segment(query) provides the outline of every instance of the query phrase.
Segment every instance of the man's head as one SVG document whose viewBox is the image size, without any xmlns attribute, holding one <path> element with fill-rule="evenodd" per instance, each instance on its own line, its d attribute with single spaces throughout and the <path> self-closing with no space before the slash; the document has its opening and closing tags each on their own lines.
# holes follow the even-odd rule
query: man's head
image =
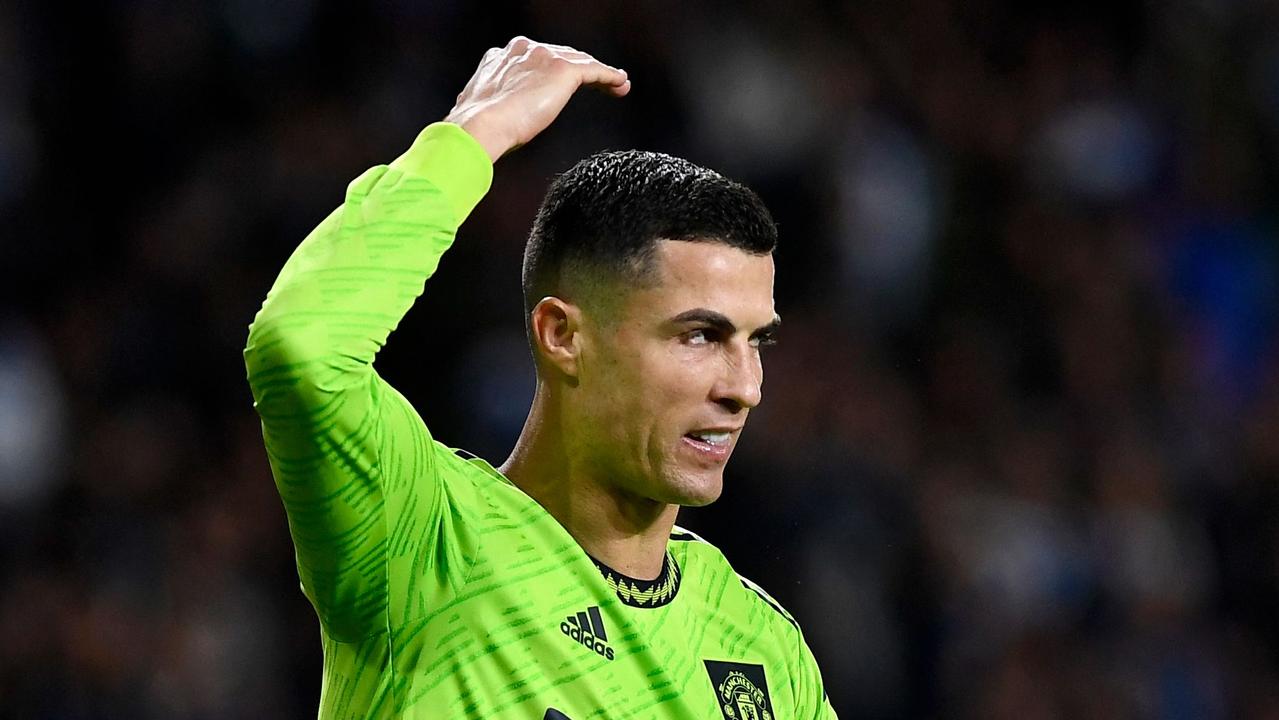
<svg viewBox="0 0 1279 720">
<path fill-rule="evenodd" d="M 597 154 L 582 161 L 552 183 L 535 222 L 525 251 L 523 285 L 528 329 L 542 392 L 553 395 L 560 426 L 548 429 L 559 434 L 572 460 L 620 491 L 666 503 L 697 506 L 715 500 L 722 486 L 722 470 L 751 408 L 759 402 L 762 373 L 758 346 L 769 341 L 777 321 L 772 298 L 776 227 L 760 199 L 746 187 L 686 161 L 657 153 L 630 151 Z"/>
</svg>

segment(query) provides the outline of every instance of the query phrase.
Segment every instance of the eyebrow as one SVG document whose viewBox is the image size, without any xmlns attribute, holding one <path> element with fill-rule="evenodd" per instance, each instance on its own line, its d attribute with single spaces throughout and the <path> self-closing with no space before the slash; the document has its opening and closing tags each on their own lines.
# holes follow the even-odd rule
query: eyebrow
<svg viewBox="0 0 1279 720">
<path fill-rule="evenodd" d="M 737 331 L 736 326 L 724 315 L 718 312 L 704 308 L 696 308 L 680 313 L 672 318 L 671 322 L 679 324 L 698 322 L 703 323 L 726 335 L 731 335 Z M 750 337 L 754 338 L 768 335 L 776 331 L 781 325 L 781 316 L 775 313 L 772 321 L 751 333 Z"/>
</svg>

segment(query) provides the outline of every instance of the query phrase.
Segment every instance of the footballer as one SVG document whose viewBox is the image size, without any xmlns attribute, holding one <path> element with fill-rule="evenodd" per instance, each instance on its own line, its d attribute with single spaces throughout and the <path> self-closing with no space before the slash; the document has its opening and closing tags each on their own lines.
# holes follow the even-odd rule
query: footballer
<svg viewBox="0 0 1279 720">
<path fill-rule="evenodd" d="M 319 717 L 336 718 L 672 718 L 774 720 L 834 718 L 816 663 L 794 618 L 756 585 L 738 576 L 719 549 L 675 524 L 680 506 L 703 506 L 721 495 L 724 470 L 751 411 L 761 400 L 761 346 L 769 344 L 780 321 L 773 304 L 775 225 L 759 198 L 743 185 L 681 159 L 647 151 L 606 152 L 582 160 L 550 184 L 527 241 L 522 274 L 525 323 L 538 377 L 528 419 L 509 457 L 498 466 L 436 441 L 413 406 L 374 370 L 374 357 L 420 296 L 459 227 L 489 188 L 495 162 L 548 127 L 579 88 L 591 85 L 620 98 L 632 88 L 626 73 L 575 49 L 520 38 L 488 51 L 445 120 L 427 126 L 403 155 L 354 179 L 339 207 L 296 247 L 252 323 L 243 355 L 273 474 L 287 513 L 303 590 L 319 617 L 324 658 Z M 442 336 L 426 353 L 453 351 Z"/>
</svg>

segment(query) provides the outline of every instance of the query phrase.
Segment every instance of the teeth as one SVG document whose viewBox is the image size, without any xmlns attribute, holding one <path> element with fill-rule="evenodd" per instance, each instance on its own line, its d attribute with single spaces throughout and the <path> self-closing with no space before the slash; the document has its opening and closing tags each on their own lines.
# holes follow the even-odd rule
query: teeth
<svg viewBox="0 0 1279 720">
<path fill-rule="evenodd" d="M 700 439 L 709 444 L 714 445 L 722 445 L 728 442 L 730 435 L 729 433 L 722 433 L 702 432 L 700 433 L 692 433 L 693 437 Z"/>
</svg>

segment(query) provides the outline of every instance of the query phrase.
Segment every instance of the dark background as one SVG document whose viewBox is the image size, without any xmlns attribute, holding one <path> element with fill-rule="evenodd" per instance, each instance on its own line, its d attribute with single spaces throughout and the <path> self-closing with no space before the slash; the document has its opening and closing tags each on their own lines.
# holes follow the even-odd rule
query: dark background
<svg viewBox="0 0 1279 720">
<path fill-rule="evenodd" d="M 298 589 L 284 516 L 270 477 L 240 357 L 249 322 L 286 257 L 364 168 L 396 157 L 424 125 L 445 115 L 484 51 L 518 34 L 579 47 L 631 72 L 630 98 L 581 97 L 544 136 L 499 164 L 495 184 L 377 365 L 416 404 L 438 438 L 501 462 L 524 418 L 532 386 L 520 321 L 519 257 L 533 212 L 552 176 L 596 149 L 638 147 L 684 155 L 756 187 L 780 221 L 778 307 L 785 319 L 780 345 L 768 354 L 766 394 L 730 466 L 723 500 L 682 517 L 799 617 L 843 718 L 1279 718 L 1279 352 L 1276 347 L 1276 144 L 1279 139 L 1279 2 L 1192 0 L 1138 3 L 919 0 L 861 3 L 534 2 L 115 2 L 0 2 L 0 716 L 27 719 L 313 717 L 320 678 L 318 624 Z"/>
</svg>

